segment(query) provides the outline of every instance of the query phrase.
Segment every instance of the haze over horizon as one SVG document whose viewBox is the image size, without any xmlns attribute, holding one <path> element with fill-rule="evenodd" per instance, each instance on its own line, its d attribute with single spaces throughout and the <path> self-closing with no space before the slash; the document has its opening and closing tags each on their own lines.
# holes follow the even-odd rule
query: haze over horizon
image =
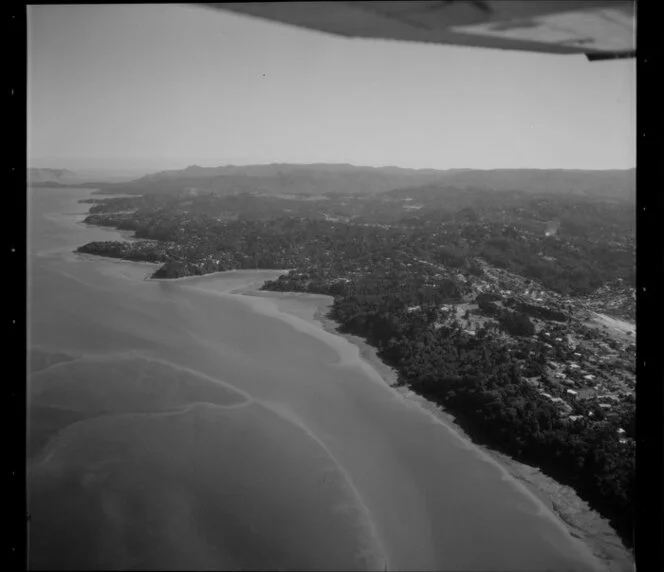
<svg viewBox="0 0 664 572">
<path fill-rule="evenodd" d="M 31 166 L 77 170 L 116 170 L 146 172 L 189 167 L 278 163 L 348 163 L 353 165 L 443 169 L 472 168 L 628 169 L 635 166 L 635 60 L 590 63 L 582 56 L 561 56 L 341 38 L 192 6 L 166 5 L 126 5 L 28 6 L 28 161 Z"/>
</svg>

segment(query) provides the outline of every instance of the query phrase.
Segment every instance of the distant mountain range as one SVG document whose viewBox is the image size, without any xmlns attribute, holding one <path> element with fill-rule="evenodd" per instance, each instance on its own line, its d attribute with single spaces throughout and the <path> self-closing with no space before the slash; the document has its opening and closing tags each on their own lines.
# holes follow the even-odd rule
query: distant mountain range
<svg viewBox="0 0 664 572">
<path fill-rule="evenodd" d="M 386 192 L 400 187 L 424 184 L 436 181 L 442 172 L 431 169 L 420 170 L 391 167 L 360 167 L 342 164 L 271 164 L 267 165 L 206 167 L 192 166 L 182 170 L 158 172 L 116 187 L 111 192 L 136 193 L 157 191 L 176 192 L 187 189 L 224 194 L 249 192 L 273 195 L 278 194 L 301 195 L 350 194 L 372 194 Z"/>
<path fill-rule="evenodd" d="M 438 182 L 459 188 L 504 191 L 520 191 L 532 193 L 568 193 L 609 198 L 631 198 L 635 196 L 636 176 L 636 169 L 620 170 L 576 170 L 554 169 L 498 169 L 494 170 L 481 170 L 447 171 Z"/>
<path fill-rule="evenodd" d="M 537 194 L 546 193 L 567 193 L 613 199 L 633 199 L 635 192 L 635 169 L 621 170 L 509 169 L 484 170 L 466 169 L 437 170 L 433 169 L 412 169 L 396 167 L 370 167 L 345 164 L 267 164 L 263 165 L 204 167 L 193 165 L 184 169 L 157 172 L 131 181 L 118 183 L 85 183 L 87 187 L 94 186 L 107 193 L 140 194 L 156 192 L 175 193 L 186 191 L 211 192 L 219 194 L 235 194 L 245 192 L 272 195 L 320 195 L 351 194 L 370 195 L 395 191 L 403 195 L 413 188 L 413 193 L 437 193 L 436 189 L 515 191 Z M 67 170 L 39 169 L 52 177 Z M 64 174 L 58 177 L 44 180 L 63 182 Z"/>
<path fill-rule="evenodd" d="M 104 184 L 130 181 L 146 172 L 144 171 L 140 172 L 127 170 L 91 169 L 72 171 L 68 169 L 52 168 L 27 168 L 27 181 L 30 186 L 37 187 L 52 187 L 56 188 L 61 187 L 95 188 L 99 184 Z M 88 181 L 95 181 L 91 184 L 83 184 Z"/>
<path fill-rule="evenodd" d="M 612 200 L 635 200 L 635 169 L 598 171 L 582 170 L 572 170 L 502 169 L 500 170 L 471 170 L 455 172 L 445 172 L 435 183 L 416 186 L 390 191 L 386 195 L 398 198 L 406 198 L 425 203 L 430 202 L 442 195 L 457 195 L 475 192 L 498 191 L 514 195 L 529 194 L 554 194 L 558 195 L 569 194 L 592 198 L 600 198 Z"/>
</svg>

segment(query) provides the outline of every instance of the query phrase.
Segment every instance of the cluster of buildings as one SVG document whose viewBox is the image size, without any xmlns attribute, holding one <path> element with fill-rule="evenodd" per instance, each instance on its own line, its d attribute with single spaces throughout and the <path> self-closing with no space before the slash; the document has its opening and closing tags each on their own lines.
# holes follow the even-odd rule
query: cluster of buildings
<svg viewBox="0 0 664 572">
<path fill-rule="evenodd" d="M 609 285 L 594 295 L 586 298 L 565 297 L 546 290 L 533 282 L 483 263 L 484 276 L 472 279 L 472 290 L 478 293 L 490 293 L 500 297 L 504 306 L 519 302 L 564 314 L 565 320 L 544 320 L 532 317 L 536 332 L 530 339 L 511 338 L 509 342 L 512 347 L 525 349 L 529 360 L 538 360 L 543 366 L 541 375 L 525 378 L 526 382 L 535 387 L 541 395 L 551 401 L 562 416 L 570 420 L 618 417 L 622 406 L 635 401 L 635 369 L 636 349 L 634 335 L 619 335 L 609 330 L 598 329 L 586 321 L 590 311 L 601 302 L 603 309 L 618 306 L 632 295 L 634 290 L 619 285 Z M 626 442 L 625 429 L 619 428 L 620 440 Z M 466 325 L 471 324 L 468 333 L 473 333 L 474 320 L 467 320 Z M 612 299 L 611 294 L 616 292 L 617 296 Z"/>
<path fill-rule="evenodd" d="M 532 281 L 482 263 L 484 273 L 480 276 L 465 275 L 463 282 L 468 285 L 470 293 L 462 303 L 444 305 L 440 308 L 446 319 L 457 323 L 467 335 L 475 335 L 481 327 L 496 325 L 490 317 L 482 315 L 475 300 L 479 293 L 492 293 L 503 307 L 519 307 L 519 303 L 547 312 L 559 318 L 554 320 L 531 315 L 531 320 L 535 326 L 535 334 L 530 337 L 512 337 L 495 327 L 488 330 L 490 336 L 499 338 L 515 352 L 523 357 L 523 364 L 539 362 L 541 374 L 523 378 L 555 406 L 561 417 L 572 422 L 584 419 L 588 421 L 621 417 L 622 409 L 635 401 L 635 369 L 636 349 L 634 336 L 619 335 L 609 330 L 596 329 L 586 318 L 595 297 L 585 298 L 568 297 L 549 291 Z M 427 262 L 428 267 L 435 267 L 434 279 L 445 277 L 458 278 L 455 271 Z M 623 443 L 629 441 L 624 428 L 620 427 L 618 438 Z M 407 308 L 410 313 L 418 311 L 420 306 L 414 305 Z"/>
</svg>

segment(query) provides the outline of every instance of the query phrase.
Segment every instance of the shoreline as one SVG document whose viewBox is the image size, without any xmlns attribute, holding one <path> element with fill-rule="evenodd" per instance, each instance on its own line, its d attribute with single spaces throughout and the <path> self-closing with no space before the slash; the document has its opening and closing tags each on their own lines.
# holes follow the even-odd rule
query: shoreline
<svg viewBox="0 0 664 572">
<path fill-rule="evenodd" d="M 376 349 L 359 336 L 342 333 L 338 330 L 339 324 L 327 316 L 333 301 L 333 296 L 300 292 L 282 292 L 259 290 L 265 282 L 260 273 L 272 272 L 278 275 L 287 273 L 290 269 L 234 269 L 177 278 L 152 278 L 152 271 L 145 276 L 144 281 L 177 282 L 215 278 L 242 273 L 257 273 L 257 278 L 238 287 L 224 291 L 229 295 L 266 297 L 274 300 L 284 297 L 313 301 L 314 309 L 312 317 L 303 316 L 279 307 L 279 311 L 304 320 L 325 332 L 343 339 L 357 347 L 361 359 L 378 374 L 385 384 L 404 398 L 418 406 L 457 435 L 470 446 L 476 447 L 479 452 L 497 464 L 545 506 L 574 539 L 582 543 L 606 568 L 607 572 L 625 572 L 634 570 L 634 557 L 610 526 L 607 520 L 589 508 L 586 502 L 581 499 L 571 487 L 559 483 L 541 472 L 538 468 L 524 464 L 504 454 L 474 442 L 457 423 L 455 417 L 440 406 L 426 399 L 404 386 L 398 386 L 398 373 L 378 357 Z M 163 265 L 159 263 L 134 261 L 75 252 L 79 256 L 99 257 L 104 259 L 150 265 Z"/>
<path fill-rule="evenodd" d="M 193 275 L 174 278 L 148 278 L 149 280 L 157 282 L 161 281 L 166 282 L 184 281 L 198 279 L 211 278 L 220 275 L 224 275 L 224 276 L 235 273 L 260 273 L 273 272 L 283 274 L 289 272 L 290 269 L 233 269 L 229 270 L 224 270 L 198 275 Z M 245 287 L 248 289 L 252 287 L 252 284 Z M 147 264 L 164 264 L 162 263 L 146 263 Z M 240 294 L 240 289 L 236 292 Z M 256 289 L 257 293 L 260 290 Z"/>
<path fill-rule="evenodd" d="M 76 256 L 81 258 L 85 260 L 89 260 L 102 259 L 108 261 L 119 263 L 124 263 L 142 265 L 156 266 L 160 266 L 164 263 L 155 262 L 132 260 L 114 257 L 88 253 L 75 250 L 71 252 Z M 145 279 L 149 279 L 150 273 Z"/>
<path fill-rule="evenodd" d="M 561 484 L 541 472 L 539 468 L 522 463 L 505 454 L 477 443 L 457 424 L 455 416 L 439 405 L 422 397 L 407 387 L 398 385 L 398 373 L 378 357 L 376 349 L 359 336 L 338 331 L 339 324 L 327 316 L 334 299 L 330 296 L 298 292 L 276 292 L 259 290 L 260 285 L 254 283 L 229 291 L 232 295 L 265 297 L 275 300 L 283 298 L 307 300 L 316 307 L 310 319 L 297 315 L 328 333 L 344 339 L 357 347 L 361 359 L 377 372 L 385 383 L 404 398 L 415 404 L 458 435 L 463 440 L 495 462 L 520 483 L 544 505 L 564 527 L 572 537 L 585 545 L 603 564 L 609 572 L 622 572 L 635 569 L 633 556 L 610 526 L 607 520 L 589 507 L 570 486 Z M 279 308 L 282 312 L 294 314 L 283 308 Z"/>
</svg>

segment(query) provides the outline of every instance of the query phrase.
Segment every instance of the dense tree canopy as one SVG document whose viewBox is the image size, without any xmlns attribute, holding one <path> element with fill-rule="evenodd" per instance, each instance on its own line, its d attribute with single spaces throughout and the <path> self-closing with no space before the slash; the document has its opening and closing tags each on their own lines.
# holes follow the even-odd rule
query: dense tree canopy
<svg viewBox="0 0 664 572">
<path fill-rule="evenodd" d="M 362 336 L 378 348 L 380 357 L 397 369 L 400 381 L 426 397 L 446 407 L 474 439 L 496 448 L 524 462 L 534 464 L 560 482 L 572 486 L 599 511 L 610 519 L 625 541 L 630 545 L 633 522 L 632 506 L 634 499 L 634 442 L 620 443 L 617 429 L 623 426 L 634 432 L 634 404 L 624 403 L 618 416 L 599 424 L 589 422 L 584 418 L 572 422 L 560 416 L 553 403 L 520 379 L 542 371 L 542 358 L 536 356 L 524 366 L 516 353 L 492 338 L 467 335 L 455 325 L 434 327 L 435 311 L 432 307 L 410 312 L 404 309 L 411 299 L 386 291 L 382 297 L 351 294 L 335 298 L 331 316 L 341 324 L 341 330 Z M 533 326 L 524 314 L 508 313 L 509 327 L 519 329 L 518 335 L 531 335 Z"/>
</svg>

